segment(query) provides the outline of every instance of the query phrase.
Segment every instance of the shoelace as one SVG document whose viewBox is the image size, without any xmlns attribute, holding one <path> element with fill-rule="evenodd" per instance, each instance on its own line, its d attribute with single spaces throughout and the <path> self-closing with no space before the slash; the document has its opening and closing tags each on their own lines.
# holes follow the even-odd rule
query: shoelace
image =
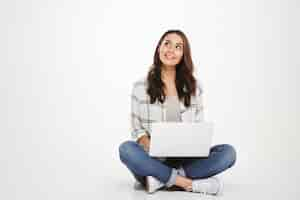
<svg viewBox="0 0 300 200">
<path fill-rule="evenodd" d="M 194 182 L 197 191 L 201 193 L 199 194 L 201 194 L 205 196 L 209 195 L 208 191 L 210 186 L 210 184 L 208 183 L 204 183 L 206 182 L 200 183 L 202 182 L 198 183 L 196 181 L 196 185 Z"/>
<path fill-rule="evenodd" d="M 203 187 L 203 193 L 204 195 L 208 195 L 208 191 L 207 193 L 209 186 L 209 184 L 207 183 L 202 183 Z"/>
</svg>

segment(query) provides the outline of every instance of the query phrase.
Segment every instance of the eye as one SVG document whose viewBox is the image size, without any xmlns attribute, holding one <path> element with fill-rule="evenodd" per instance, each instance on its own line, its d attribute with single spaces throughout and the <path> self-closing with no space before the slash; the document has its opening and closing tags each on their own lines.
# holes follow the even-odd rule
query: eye
<svg viewBox="0 0 300 200">
<path fill-rule="evenodd" d="M 183 48 L 179 45 L 176 45 L 176 49 L 181 49 Z"/>
<path fill-rule="evenodd" d="M 165 40 L 164 45 L 168 45 L 169 43 L 170 42 L 166 41 Z"/>
</svg>

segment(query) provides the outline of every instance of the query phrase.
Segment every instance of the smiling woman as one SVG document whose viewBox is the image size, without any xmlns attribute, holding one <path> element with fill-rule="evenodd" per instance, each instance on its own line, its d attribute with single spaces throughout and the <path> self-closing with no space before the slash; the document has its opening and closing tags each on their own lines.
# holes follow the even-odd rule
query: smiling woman
<svg viewBox="0 0 300 200">
<path fill-rule="evenodd" d="M 182 31 L 178 30 L 169 30 L 163 34 L 158 43 L 155 50 L 153 63 L 148 72 L 147 78 L 143 78 L 134 84 L 131 97 L 131 134 L 134 141 L 126 141 L 121 144 L 119 148 L 120 159 L 132 173 L 138 182 L 145 186 L 148 192 L 152 193 L 165 186 L 168 188 L 174 187 L 181 190 L 204 193 L 215 195 L 219 194 L 222 190 L 222 183 L 218 178 L 214 176 L 233 166 L 236 159 L 236 153 L 234 147 L 228 144 L 215 145 L 211 147 L 209 156 L 206 158 L 181 158 L 177 159 L 165 158 L 158 158 L 150 157 L 148 153 L 151 139 L 151 123 L 164 121 L 187 122 L 191 122 L 196 123 L 204 121 L 202 94 L 202 89 L 193 74 L 194 70 L 188 39 Z"/>
<path fill-rule="evenodd" d="M 183 53 L 183 42 L 181 38 L 181 37 L 174 33 L 167 35 L 159 48 L 159 54 L 160 60 L 164 63 L 164 67 L 172 67 L 178 64 L 180 61 L 182 57 Z"/>
<path fill-rule="evenodd" d="M 150 97 L 150 103 L 152 104 L 157 100 L 162 104 L 165 100 L 166 96 L 177 96 L 184 103 L 186 107 L 190 107 L 191 96 L 195 96 L 197 84 L 195 77 L 193 75 L 194 70 L 194 66 L 192 61 L 190 47 L 189 42 L 187 38 L 183 32 L 178 30 L 171 30 L 164 33 L 159 41 L 155 51 L 154 58 L 154 62 L 148 74 L 147 80 L 149 84 L 147 91 Z M 201 89 L 199 85 L 199 92 L 201 92 Z"/>
</svg>

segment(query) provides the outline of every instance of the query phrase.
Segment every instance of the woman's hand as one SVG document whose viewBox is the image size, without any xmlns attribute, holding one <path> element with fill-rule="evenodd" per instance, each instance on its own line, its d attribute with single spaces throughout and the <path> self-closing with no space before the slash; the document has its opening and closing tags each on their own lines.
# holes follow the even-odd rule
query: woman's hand
<svg viewBox="0 0 300 200">
<path fill-rule="evenodd" d="M 138 142 L 138 144 L 142 145 L 145 151 L 148 152 L 149 152 L 150 144 L 150 139 L 148 135 L 145 135 L 140 138 L 139 139 L 137 142 Z"/>
</svg>

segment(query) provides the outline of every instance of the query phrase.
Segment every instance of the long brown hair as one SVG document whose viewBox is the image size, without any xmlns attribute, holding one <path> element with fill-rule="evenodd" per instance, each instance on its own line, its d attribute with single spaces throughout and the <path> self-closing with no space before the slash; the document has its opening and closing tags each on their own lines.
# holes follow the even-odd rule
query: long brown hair
<svg viewBox="0 0 300 200">
<path fill-rule="evenodd" d="M 150 103 L 153 104 L 157 100 L 162 103 L 165 101 L 166 96 L 164 92 L 165 85 L 161 78 L 161 71 L 162 63 L 159 56 L 159 48 L 164 38 L 169 34 L 174 33 L 178 35 L 182 38 L 183 42 L 183 55 L 181 60 L 176 66 L 176 78 L 175 82 L 178 95 L 180 101 L 184 101 L 184 106 L 189 107 L 191 103 L 190 101 L 192 95 L 194 96 L 196 92 L 197 83 L 195 78 L 193 75 L 194 70 L 194 66 L 192 61 L 190 47 L 188 40 L 186 36 L 182 31 L 178 30 L 167 30 L 161 37 L 156 47 L 153 63 L 149 71 L 147 76 L 147 80 L 148 84 L 147 93 L 150 97 Z"/>
</svg>

